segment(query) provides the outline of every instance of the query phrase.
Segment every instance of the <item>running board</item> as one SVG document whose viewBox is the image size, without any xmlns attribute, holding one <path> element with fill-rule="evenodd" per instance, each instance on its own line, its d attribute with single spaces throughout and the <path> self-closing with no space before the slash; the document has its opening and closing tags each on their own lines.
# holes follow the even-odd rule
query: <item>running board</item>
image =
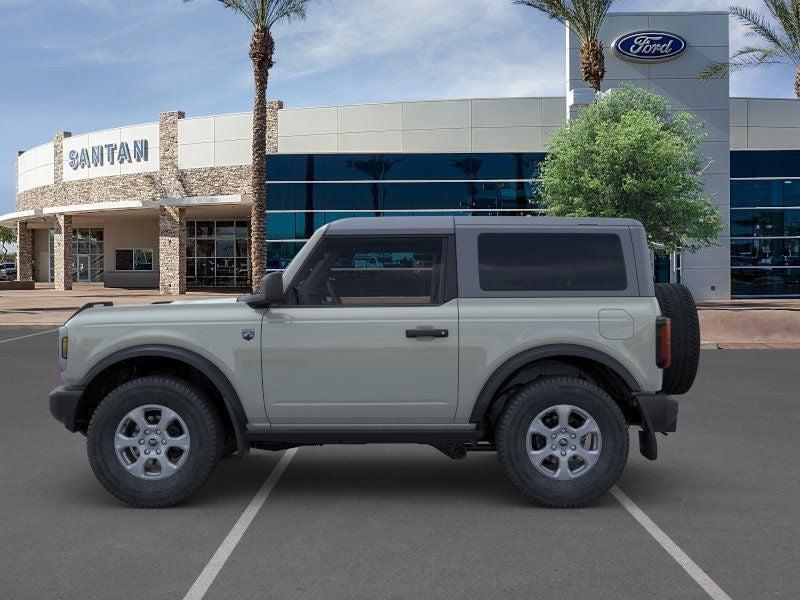
<svg viewBox="0 0 800 600">
<path fill-rule="evenodd" d="M 486 445 L 477 443 L 485 437 L 482 430 L 456 430 L 416 429 L 394 430 L 335 429 L 285 429 L 281 430 L 250 431 L 245 434 L 245 439 L 251 447 L 267 450 L 280 450 L 300 446 L 318 446 L 330 444 L 384 444 L 411 443 L 432 445 L 450 457 L 457 459 L 464 458 L 468 451 L 482 449 Z"/>
</svg>

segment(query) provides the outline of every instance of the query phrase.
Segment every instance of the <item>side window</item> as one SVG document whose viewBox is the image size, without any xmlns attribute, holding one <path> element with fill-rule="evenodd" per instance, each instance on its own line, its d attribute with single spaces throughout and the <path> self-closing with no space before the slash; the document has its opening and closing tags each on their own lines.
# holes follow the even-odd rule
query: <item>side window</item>
<svg viewBox="0 0 800 600">
<path fill-rule="evenodd" d="M 481 290 L 495 292 L 568 292 L 624 291 L 627 287 L 626 265 L 620 238 L 617 234 L 561 233 L 487 234 L 478 235 L 479 278 Z"/>
<path fill-rule="evenodd" d="M 364 237 L 326 238 L 304 266 L 290 292 L 300 306 L 330 306 L 423 305 L 438 304 L 443 296 L 444 270 L 444 240 L 440 237 L 398 237 L 378 239 Z"/>
</svg>

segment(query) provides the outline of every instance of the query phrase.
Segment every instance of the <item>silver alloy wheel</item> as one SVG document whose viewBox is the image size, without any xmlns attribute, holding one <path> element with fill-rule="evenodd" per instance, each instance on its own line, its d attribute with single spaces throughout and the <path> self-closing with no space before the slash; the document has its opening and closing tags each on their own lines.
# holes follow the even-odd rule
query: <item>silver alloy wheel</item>
<svg viewBox="0 0 800 600">
<path fill-rule="evenodd" d="M 166 407 L 159 405 L 143 405 L 129 412 L 120 422 L 115 432 L 114 443 L 116 455 L 120 463 L 126 471 L 137 478 L 149 480 L 161 480 L 174 474 L 185 464 L 190 448 L 189 431 L 184 421 L 177 413 Z"/>
<path fill-rule="evenodd" d="M 602 438 L 599 427 L 594 419 L 584 410 L 571 405 L 555 405 L 540 412 L 530 425 L 527 432 L 526 443 L 529 458 L 536 469 L 548 477 L 559 480 L 569 480 L 583 476 L 593 467 L 600 455 Z"/>
</svg>

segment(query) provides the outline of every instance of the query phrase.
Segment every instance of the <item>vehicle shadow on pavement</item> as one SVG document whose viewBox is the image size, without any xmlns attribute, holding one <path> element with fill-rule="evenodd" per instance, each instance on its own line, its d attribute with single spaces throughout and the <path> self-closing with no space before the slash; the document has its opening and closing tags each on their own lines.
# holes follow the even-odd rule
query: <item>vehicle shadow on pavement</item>
<svg viewBox="0 0 800 600">
<path fill-rule="evenodd" d="M 197 494 L 179 506 L 163 509 L 152 509 L 158 511 L 166 510 L 170 511 L 186 509 L 190 510 L 199 509 L 205 510 L 219 508 L 233 504 L 247 504 L 280 459 L 281 454 L 258 452 L 243 460 L 233 457 L 223 459 L 207 483 L 199 490 Z M 61 497 L 52 499 L 57 503 L 64 503 L 75 507 L 132 510 L 141 510 L 130 506 L 119 500 L 106 491 L 95 478 L 88 468 L 85 475 L 75 477 L 68 486 L 60 486 L 52 491 L 52 495 Z"/>
<path fill-rule="evenodd" d="M 413 449 L 396 446 L 381 447 L 373 446 L 368 449 L 339 447 L 301 449 L 278 484 L 281 495 L 300 501 L 328 496 L 338 501 L 344 498 L 356 498 L 360 501 L 377 501 L 398 500 L 450 505 L 454 502 L 485 506 L 543 508 L 523 496 L 507 479 L 494 453 L 472 453 L 461 461 L 456 461 L 439 454 L 435 449 Z M 609 497 L 598 500 L 587 508 L 600 507 L 615 501 Z"/>
</svg>

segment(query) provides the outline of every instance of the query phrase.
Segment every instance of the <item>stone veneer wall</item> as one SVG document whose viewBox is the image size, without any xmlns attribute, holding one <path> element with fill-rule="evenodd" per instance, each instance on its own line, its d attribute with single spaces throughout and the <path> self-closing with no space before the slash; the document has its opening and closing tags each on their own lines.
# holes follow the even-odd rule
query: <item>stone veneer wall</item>
<svg viewBox="0 0 800 600">
<path fill-rule="evenodd" d="M 180 207 L 159 206 L 159 287 L 160 293 L 169 295 L 182 294 L 186 292 L 186 228 L 185 209 Z"/>
<path fill-rule="evenodd" d="M 73 285 L 72 276 L 72 250 L 73 246 L 72 241 L 73 234 L 72 223 L 72 217 L 69 215 L 57 215 L 55 220 L 54 237 L 54 286 L 57 291 L 71 290 Z"/>
<path fill-rule="evenodd" d="M 26 225 L 28 224 L 22 222 L 17 223 L 17 281 L 33 281 L 33 230 Z"/>
</svg>

